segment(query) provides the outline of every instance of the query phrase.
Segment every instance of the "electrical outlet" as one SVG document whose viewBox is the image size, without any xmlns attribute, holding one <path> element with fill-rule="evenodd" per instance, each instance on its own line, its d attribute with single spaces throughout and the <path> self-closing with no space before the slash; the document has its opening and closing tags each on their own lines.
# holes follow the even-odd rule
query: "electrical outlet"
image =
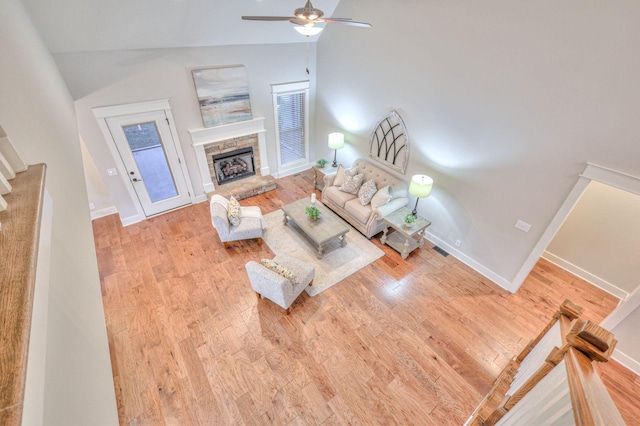
<svg viewBox="0 0 640 426">
<path fill-rule="evenodd" d="M 107 170 L 108 175 L 110 176 L 114 176 L 118 175 L 117 169 L 115 168 L 111 168 Z"/>
<path fill-rule="evenodd" d="M 94 203 L 89 203 L 90 210 L 95 210 L 96 207 Z"/>
<path fill-rule="evenodd" d="M 516 228 L 526 233 L 530 231 L 531 225 L 521 220 L 518 220 L 515 225 Z"/>
<path fill-rule="evenodd" d="M 460 240 L 456 240 L 455 245 L 456 247 L 460 247 L 461 246 L 461 242 Z"/>
</svg>

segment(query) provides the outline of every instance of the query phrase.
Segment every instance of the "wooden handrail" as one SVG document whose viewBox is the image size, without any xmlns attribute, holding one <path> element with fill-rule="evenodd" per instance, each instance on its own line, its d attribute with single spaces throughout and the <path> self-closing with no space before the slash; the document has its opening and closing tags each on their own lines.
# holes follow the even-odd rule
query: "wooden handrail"
<svg viewBox="0 0 640 426">
<path fill-rule="evenodd" d="M 589 321 L 583 321 L 578 318 L 583 309 L 566 300 L 539 335 L 526 346 L 503 370 L 489 393 L 478 406 L 466 424 L 488 426 L 496 424 L 512 409 L 555 368 L 565 360 L 574 416 L 576 425 L 625 425 L 619 413 L 595 371 L 591 362 L 607 362 L 612 354 L 617 342 L 612 333 Z M 558 322 L 559 329 L 556 327 L 551 339 L 547 338 L 541 348 L 549 348 L 549 342 L 559 339 L 559 345 L 550 350 L 543 363 L 539 364 L 542 349 L 536 347 Z M 523 377 L 516 383 L 513 379 L 519 374 Z M 536 368 L 536 372 L 528 373 L 532 366 Z M 533 358 L 526 357 L 535 350 Z M 522 364 L 524 370 L 518 372 Z"/>
<path fill-rule="evenodd" d="M 626 425 L 607 391 L 599 376 L 593 367 L 591 359 L 576 348 L 572 347 L 566 353 L 565 360 L 574 415 L 575 425 L 604 425 L 609 426 Z"/>
<path fill-rule="evenodd" d="M 558 321 L 563 325 L 579 317 L 583 309 L 569 300 L 565 300 L 557 310 L 544 328 L 518 355 L 513 358 L 500 374 L 494 383 L 495 384 L 479 405 L 468 422 L 468 424 L 493 424 L 505 414 L 507 410 L 505 407 L 509 398 L 504 398 L 511 385 L 518 369 L 521 363 L 546 334 Z"/>
<path fill-rule="evenodd" d="M 5 196 L 8 205 L 6 210 L 0 213 L 0 221 L 2 225 L 0 232 L 0 334 L 1 338 L 0 351 L 0 425 L 17 425 L 21 423 L 24 399 L 26 373 L 36 272 L 38 249 L 44 190 L 44 184 L 46 165 L 40 164 L 31 166 L 25 171 L 17 174 L 11 182 L 13 191 Z"/>
<path fill-rule="evenodd" d="M 583 311 L 582 307 L 575 305 L 571 300 L 565 300 L 554 314 L 551 319 L 542 331 L 538 335 L 537 337 L 530 342 L 520 354 L 516 357 L 516 361 L 520 363 L 540 341 L 543 337 L 555 324 L 557 322 L 563 319 L 570 321 L 572 321 L 580 317 Z"/>
</svg>

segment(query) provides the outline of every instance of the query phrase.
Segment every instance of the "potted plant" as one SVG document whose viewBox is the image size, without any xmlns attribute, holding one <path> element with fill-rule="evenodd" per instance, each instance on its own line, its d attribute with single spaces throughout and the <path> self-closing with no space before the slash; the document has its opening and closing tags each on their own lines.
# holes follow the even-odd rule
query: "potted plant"
<svg viewBox="0 0 640 426">
<path fill-rule="evenodd" d="M 404 226 L 407 228 L 413 227 L 412 226 L 416 219 L 416 218 L 417 217 L 410 213 L 411 214 L 407 214 L 404 218 Z"/>
<path fill-rule="evenodd" d="M 324 168 L 329 162 L 328 160 L 322 158 L 316 161 L 317 165 L 320 168 Z"/>
<path fill-rule="evenodd" d="M 320 212 L 317 207 L 309 206 L 307 207 L 306 208 L 306 213 L 309 219 L 310 220 L 314 221 L 318 219 L 320 214 Z"/>
</svg>

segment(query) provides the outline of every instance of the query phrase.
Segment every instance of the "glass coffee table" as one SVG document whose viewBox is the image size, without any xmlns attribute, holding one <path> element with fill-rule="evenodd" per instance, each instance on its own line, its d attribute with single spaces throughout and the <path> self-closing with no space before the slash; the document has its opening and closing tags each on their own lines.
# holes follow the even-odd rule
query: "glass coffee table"
<svg viewBox="0 0 640 426">
<path fill-rule="evenodd" d="M 313 245 L 316 250 L 316 256 L 321 260 L 329 243 L 335 240 L 339 241 L 341 248 L 347 245 L 346 235 L 349 229 L 343 221 L 339 218 L 329 209 L 317 201 L 315 205 L 320 211 L 320 215 L 318 219 L 314 221 L 308 219 L 305 208 L 312 205 L 308 197 L 283 206 L 281 208 L 284 214 L 283 223 L 290 226 L 300 234 L 306 238 Z"/>
</svg>

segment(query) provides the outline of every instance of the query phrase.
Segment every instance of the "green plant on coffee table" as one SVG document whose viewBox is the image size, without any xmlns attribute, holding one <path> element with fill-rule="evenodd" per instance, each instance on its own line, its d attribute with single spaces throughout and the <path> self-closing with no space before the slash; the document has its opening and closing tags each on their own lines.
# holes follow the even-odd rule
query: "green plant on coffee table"
<svg viewBox="0 0 640 426">
<path fill-rule="evenodd" d="M 410 213 L 411 214 L 407 214 L 404 218 L 404 222 L 406 225 L 410 225 L 416 220 L 416 216 Z"/>
<path fill-rule="evenodd" d="M 329 161 L 323 158 L 317 160 L 317 165 L 321 168 L 325 167 L 329 162 Z"/>
<path fill-rule="evenodd" d="M 316 207 L 309 206 L 307 207 L 306 208 L 306 213 L 309 219 L 312 220 L 316 220 L 319 218 L 320 214 L 320 212 L 318 208 Z"/>
</svg>

